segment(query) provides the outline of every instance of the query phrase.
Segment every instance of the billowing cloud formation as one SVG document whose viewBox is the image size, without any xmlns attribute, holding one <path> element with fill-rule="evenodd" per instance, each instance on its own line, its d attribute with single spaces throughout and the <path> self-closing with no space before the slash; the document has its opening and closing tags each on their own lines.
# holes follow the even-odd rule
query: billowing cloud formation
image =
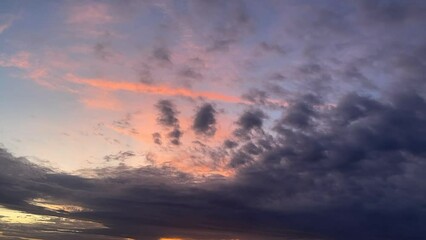
<svg viewBox="0 0 426 240">
<path fill-rule="evenodd" d="M 253 131 L 262 131 L 263 122 L 266 117 L 266 114 L 262 111 L 258 109 L 250 109 L 246 111 L 241 115 L 236 123 L 236 124 L 240 127 L 234 131 L 236 132 L 234 132 L 236 136 L 244 137 L 251 133 Z"/>
<path fill-rule="evenodd" d="M 287 109 L 285 117 L 280 121 L 284 124 L 303 129 L 309 127 L 313 124 L 312 120 L 314 119 L 316 112 L 315 105 L 319 103 L 319 99 L 315 96 L 311 95 L 305 95 L 295 103 L 291 104 L 289 108 Z"/>
<path fill-rule="evenodd" d="M 216 116 L 215 118 L 216 111 L 212 105 L 208 103 L 206 103 L 199 108 L 195 116 L 192 127 L 195 132 L 199 134 L 204 134 L 208 136 L 211 136 L 215 134 L 216 130 L 215 123 L 216 125 Z"/>
</svg>

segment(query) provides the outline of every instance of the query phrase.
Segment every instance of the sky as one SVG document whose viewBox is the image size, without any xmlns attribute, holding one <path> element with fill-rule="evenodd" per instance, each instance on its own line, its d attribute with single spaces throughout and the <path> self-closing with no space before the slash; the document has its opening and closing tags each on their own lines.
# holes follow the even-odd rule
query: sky
<svg viewBox="0 0 426 240">
<path fill-rule="evenodd" d="M 268 0 L 262 1 L 238 0 L 56 1 L 0 0 L 0 240 L 49 240 L 53 239 L 114 240 L 407 240 L 425 239 L 426 234 L 426 57 L 426 2 L 422 0 Z"/>
</svg>

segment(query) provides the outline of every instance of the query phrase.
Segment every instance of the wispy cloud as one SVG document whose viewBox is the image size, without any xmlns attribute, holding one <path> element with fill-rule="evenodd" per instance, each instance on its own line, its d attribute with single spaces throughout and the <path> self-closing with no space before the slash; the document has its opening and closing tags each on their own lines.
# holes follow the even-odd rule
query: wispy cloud
<svg viewBox="0 0 426 240">
<path fill-rule="evenodd" d="M 68 73 L 67 78 L 72 83 L 81 84 L 101 89 L 112 91 L 126 91 L 152 94 L 168 96 L 179 96 L 193 98 L 203 98 L 211 100 L 234 103 L 245 103 L 245 100 L 238 97 L 223 94 L 214 92 L 204 91 L 197 91 L 185 88 L 176 88 L 163 85 L 150 85 L 142 83 L 135 83 L 123 81 L 116 81 L 94 78 L 82 78 Z"/>
<path fill-rule="evenodd" d="M 1 34 L 9 28 L 10 28 L 13 23 L 16 19 L 16 16 L 8 15 L 1 15 L 0 13 L 0 34 Z"/>
</svg>

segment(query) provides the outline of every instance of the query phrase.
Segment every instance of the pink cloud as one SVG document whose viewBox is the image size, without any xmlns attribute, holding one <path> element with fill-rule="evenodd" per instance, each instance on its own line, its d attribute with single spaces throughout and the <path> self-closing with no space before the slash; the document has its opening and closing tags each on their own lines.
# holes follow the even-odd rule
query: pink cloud
<svg viewBox="0 0 426 240">
<path fill-rule="evenodd" d="M 71 82 L 78 84 L 86 85 L 100 89 L 112 91 L 126 91 L 153 94 L 171 96 L 181 96 L 193 98 L 198 98 L 198 97 L 219 101 L 234 103 L 246 103 L 246 101 L 238 97 L 223 94 L 215 92 L 207 91 L 197 91 L 185 88 L 177 88 L 171 87 L 164 85 L 157 85 L 155 86 L 142 83 L 138 83 L 119 81 L 114 81 L 102 79 L 88 78 L 82 78 L 71 74 L 67 74 L 67 79 Z"/>
<path fill-rule="evenodd" d="M 30 60 L 31 54 L 28 52 L 22 51 L 10 56 L 0 56 L 0 66 L 3 67 L 13 67 L 21 69 L 28 69 L 31 67 Z"/>
<path fill-rule="evenodd" d="M 67 22 L 71 24 L 91 24 L 89 25 L 104 24 L 114 22 L 116 19 L 111 13 L 110 5 L 103 3 L 98 2 L 96 3 L 92 3 L 82 4 L 72 6 L 69 11 L 68 16 Z"/>
<path fill-rule="evenodd" d="M 110 110 L 117 110 L 121 109 L 122 105 L 121 104 L 118 100 L 109 98 L 102 97 L 104 98 L 85 98 L 81 99 L 81 101 L 86 107 L 91 108 L 101 109 Z"/>
</svg>

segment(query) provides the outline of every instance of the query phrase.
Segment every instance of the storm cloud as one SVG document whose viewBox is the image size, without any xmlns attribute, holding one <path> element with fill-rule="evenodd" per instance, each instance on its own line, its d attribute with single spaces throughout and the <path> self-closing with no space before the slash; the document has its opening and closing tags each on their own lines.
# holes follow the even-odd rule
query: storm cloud
<svg viewBox="0 0 426 240">
<path fill-rule="evenodd" d="M 216 111 L 212 105 L 208 103 L 206 103 L 199 108 L 194 118 L 192 127 L 194 131 L 198 134 L 203 134 L 209 136 L 211 136 L 215 134 L 216 130 L 216 116 L 215 118 Z"/>
</svg>

